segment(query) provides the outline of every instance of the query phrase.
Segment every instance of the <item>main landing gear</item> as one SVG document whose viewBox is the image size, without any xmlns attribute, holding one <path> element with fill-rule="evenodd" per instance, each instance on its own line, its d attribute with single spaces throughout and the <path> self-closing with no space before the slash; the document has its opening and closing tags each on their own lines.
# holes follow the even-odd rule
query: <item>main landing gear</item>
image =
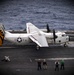
<svg viewBox="0 0 74 75">
<path fill-rule="evenodd" d="M 40 48 L 37 44 L 36 49 L 37 50 L 41 49 Z"/>
</svg>

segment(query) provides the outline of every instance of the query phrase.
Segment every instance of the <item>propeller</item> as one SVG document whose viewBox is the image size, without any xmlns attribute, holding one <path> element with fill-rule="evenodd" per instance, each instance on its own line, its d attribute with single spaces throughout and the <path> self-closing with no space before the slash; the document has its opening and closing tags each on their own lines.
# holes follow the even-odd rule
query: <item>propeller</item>
<svg viewBox="0 0 74 75">
<path fill-rule="evenodd" d="M 47 33 L 48 33 L 52 30 L 49 29 L 49 25 L 48 24 L 46 25 Z"/>
<path fill-rule="evenodd" d="M 57 34 L 56 36 L 55 31 L 53 28 L 53 39 L 55 44 L 55 39 L 57 38 Z M 51 32 L 50 28 L 49 30 L 49 25 L 47 23 L 46 27 L 47 29 L 47 33 Z"/>
<path fill-rule="evenodd" d="M 56 36 L 55 31 L 53 28 L 53 39 L 55 44 L 55 39 L 57 38 L 57 34 Z"/>
</svg>

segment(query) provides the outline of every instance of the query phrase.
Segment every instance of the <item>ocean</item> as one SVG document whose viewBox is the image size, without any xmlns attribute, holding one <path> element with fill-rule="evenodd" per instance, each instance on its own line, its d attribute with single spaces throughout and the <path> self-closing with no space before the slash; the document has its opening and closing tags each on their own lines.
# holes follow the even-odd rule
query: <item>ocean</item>
<svg viewBox="0 0 74 75">
<path fill-rule="evenodd" d="M 6 30 L 24 30 L 26 27 L 26 23 L 29 22 L 33 23 L 35 25 L 39 28 L 46 28 L 47 23 L 48 24 L 50 29 L 61 30 L 74 30 L 74 1 L 70 0 L 2 0 L 0 3 L 0 24 L 1 22 L 4 26 Z"/>
</svg>

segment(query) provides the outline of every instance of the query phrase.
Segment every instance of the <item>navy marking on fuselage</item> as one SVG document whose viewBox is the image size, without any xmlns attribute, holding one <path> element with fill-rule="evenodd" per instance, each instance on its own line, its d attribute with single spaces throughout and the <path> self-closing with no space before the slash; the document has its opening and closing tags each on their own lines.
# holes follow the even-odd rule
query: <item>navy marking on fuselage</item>
<svg viewBox="0 0 74 75">
<path fill-rule="evenodd" d="M 22 42 L 22 38 L 18 37 L 17 39 L 17 43 L 18 41 L 19 43 Z"/>
</svg>

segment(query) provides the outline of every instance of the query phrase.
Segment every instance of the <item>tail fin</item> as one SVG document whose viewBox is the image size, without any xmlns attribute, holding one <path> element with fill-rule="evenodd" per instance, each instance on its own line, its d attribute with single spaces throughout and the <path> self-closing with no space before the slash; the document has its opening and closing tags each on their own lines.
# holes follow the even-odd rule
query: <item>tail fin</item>
<svg viewBox="0 0 74 75">
<path fill-rule="evenodd" d="M 31 23 L 27 23 L 26 25 L 27 29 L 26 27 L 27 31 L 27 33 L 31 33 L 36 31 L 37 32 L 41 31 L 35 26 Z"/>
<path fill-rule="evenodd" d="M 2 46 L 5 34 L 4 28 L 5 29 L 3 25 L 1 23 L 0 26 L 0 46 Z"/>
</svg>

